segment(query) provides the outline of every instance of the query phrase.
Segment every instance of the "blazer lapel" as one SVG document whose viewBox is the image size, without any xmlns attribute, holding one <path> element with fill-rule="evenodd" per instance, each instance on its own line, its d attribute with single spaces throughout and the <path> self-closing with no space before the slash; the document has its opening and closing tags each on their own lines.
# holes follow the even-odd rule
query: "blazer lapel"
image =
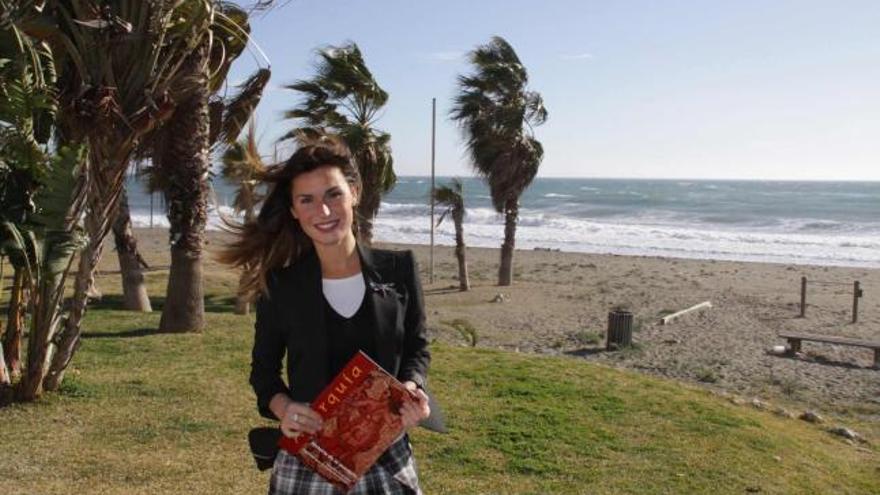
<svg viewBox="0 0 880 495">
<path fill-rule="evenodd" d="M 300 283 L 294 298 L 298 303 L 296 314 L 300 319 L 297 329 L 297 338 L 301 343 L 303 349 L 308 349 L 306 355 L 314 356 L 308 369 L 314 371 L 313 380 L 304 380 L 305 383 L 314 383 L 317 388 L 308 395 L 317 395 L 331 379 L 327 363 L 328 347 L 323 299 L 320 263 L 317 254 L 313 251 L 304 256 L 299 262 L 301 266 L 297 279 Z"/>
<path fill-rule="evenodd" d="M 390 373 L 397 371 L 392 368 L 395 358 L 395 333 L 398 308 L 397 290 L 390 281 L 382 276 L 374 258 L 374 254 L 370 248 L 357 244 L 365 279 L 367 296 L 366 300 L 371 306 L 375 332 L 374 344 L 379 362 Z"/>
</svg>

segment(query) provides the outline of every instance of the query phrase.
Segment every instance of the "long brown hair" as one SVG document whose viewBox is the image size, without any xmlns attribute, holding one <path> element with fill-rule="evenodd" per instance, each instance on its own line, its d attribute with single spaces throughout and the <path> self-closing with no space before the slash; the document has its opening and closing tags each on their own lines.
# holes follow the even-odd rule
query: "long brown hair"
<svg viewBox="0 0 880 495">
<path fill-rule="evenodd" d="M 260 293 L 268 295 L 266 278 L 269 271 L 289 265 L 314 248 L 312 241 L 305 233 L 298 221 L 291 214 L 293 181 L 297 176 L 325 166 L 337 167 L 351 186 L 360 190 L 361 179 L 348 148 L 338 137 L 325 136 L 302 144 L 286 162 L 270 168 L 262 177 L 271 190 L 262 205 L 256 219 L 250 222 L 239 223 L 224 218 L 224 229 L 234 235 L 235 239 L 216 253 L 218 262 L 245 269 L 240 289 L 251 301 Z"/>
</svg>

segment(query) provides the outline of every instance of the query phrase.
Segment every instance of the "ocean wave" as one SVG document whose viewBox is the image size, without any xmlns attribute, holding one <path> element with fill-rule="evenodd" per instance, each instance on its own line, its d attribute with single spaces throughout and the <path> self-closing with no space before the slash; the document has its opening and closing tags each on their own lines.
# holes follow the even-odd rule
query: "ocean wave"
<svg viewBox="0 0 880 495">
<path fill-rule="evenodd" d="M 568 251 L 695 258 L 875 267 L 880 268 L 880 235 L 844 235 L 822 236 L 814 234 L 786 232 L 737 232 L 680 227 L 650 226 L 552 216 L 527 211 L 517 224 L 517 248 L 550 247 Z M 426 214 L 412 215 L 389 214 L 393 207 L 378 215 L 375 224 L 376 239 L 392 242 L 425 244 L 429 242 L 431 228 Z M 490 208 L 475 210 L 465 218 L 464 229 L 467 245 L 497 247 L 504 237 L 503 217 Z M 438 243 L 454 244 L 454 227 L 451 222 L 445 222 L 435 231 Z M 138 227 L 150 227 L 150 212 L 136 211 L 132 215 L 133 224 Z M 221 221 L 217 211 L 211 210 L 208 219 L 208 230 L 219 230 Z M 168 221 L 164 214 L 153 214 L 153 228 L 168 228 Z M 230 208 L 221 206 L 220 211 L 225 215 L 233 215 Z M 396 208 L 398 212 L 423 205 Z"/>
<path fill-rule="evenodd" d="M 529 221 L 519 223 L 517 229 L 517 244 L 518 248 L 549 247 L 570 251 L 752 261 L 880 267 L 880 237 L 849 237 L 845 239 L 793 233 L 754 232 L 750 233 L 704 230 L 685 228 L 663 228 L 590 221 L 566 218 L 541 218 L 536 215 Z M 406 219 L 380 218 L 376 222 L 377 238 L 395 242 L 427 243 L 430 227 L 422 222 L 417 226 L 410 225 Z M 465 221 L 464 228 L 467 245 L 497 247 L 503 237 L 503 218 L 494 223 L 480 223 Z M 443 225 L 436 233 L 439 242 L 454 243 L 454 230 L 451 225 Z"/>
<path fill-rule="evenodd" d="M 552 247 L 574 251 L 808 263 L 843 264 L 880 267 L 880 224 L 874 199 L 880 192 L 880 183 L 793 183 L 681 180 L 658 181 L 642 180 L 546 180 L 538 178 L 521 198 L 517 231 L 517 248 Z M 376 220 L 377 238 L 402 242 L 428 243 L 431 227 L 427 191 L 428 177 L 405 177 L 391 193 L 384 197 Z M 466 203 L 465 234 L 469 245 L 499 246 L 504 233 L 504 216 L 494 210 L 484 181 L 465 177 Z M 136 227 L 150 226 L 150 196 L 143 193 L 142 184 L 131 182 L 129 198 Z M 454 242 L 454 225 L 447 220 L 436 232 L 441 242 Z M 233 213 L 227 206 L 210 212 L 208 229 L 219 228 L 219 216 Z M 217 201 L 231 201 L 233 189 L 215 181 Z M 167 227 L 167 220 L 161 212 L 161 201 L 154 201 L 156 208 L 152 220 L 153 227 Z"/>
<path fill-rule="evenodd" d="M 799 230 L 808 231 L 829 231 L 840 230 L 843 226 L 840 222 L 826 221 L 810 221 L 812 222 L 803 223 L 799 228 Z"/>
<path fill-rule="evenodd" d="M 876 242 L 865 242 L 847 241 L 843 241 L 838 244 L 839 247 L 844 248 L 857 248 L 875 250 L 880 250 L 880 241 Z"/>
<path fill-rule="evenodd" d="M 422 216 L 430 214 L 430 205 L 426 204 L 410 203 L 397 204 L 381 202 L 379 212 L 382 214 L 400 216 Z M 435 207 L 435 211 L 441 207 Z"/>
</svg>

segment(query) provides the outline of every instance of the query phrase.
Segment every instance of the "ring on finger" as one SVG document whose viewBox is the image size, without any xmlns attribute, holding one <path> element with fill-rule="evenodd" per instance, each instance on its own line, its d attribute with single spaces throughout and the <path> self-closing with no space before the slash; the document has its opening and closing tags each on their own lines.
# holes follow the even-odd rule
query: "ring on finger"
<svg viewBox="0 0 880 495">
<path fill-rule="evenodd" d="M 292 421 L 294 422 L 298 422 L 299 415 L 297 414 L 299 413 L 294 413 L 292 417 Z"/>
</svg>

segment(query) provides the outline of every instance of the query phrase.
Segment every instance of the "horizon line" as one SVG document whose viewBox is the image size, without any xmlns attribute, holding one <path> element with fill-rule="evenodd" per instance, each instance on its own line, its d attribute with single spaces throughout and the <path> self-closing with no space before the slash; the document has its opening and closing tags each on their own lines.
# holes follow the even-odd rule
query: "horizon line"
<svg viewBox="0 0 880 495">
<path fill-rule="evenodd" d="M 740 181 L 741 182 L 847 182 L 880 183 L 880 178 L 876 179 L 836 179 L 814 178 L 728 178 L 684 177 L 608 177 L 586 176 L 538 176 L 534 179 L 576 179 L 599 180 L 634 180 L 657 181 L 707 181 L 730 182 Z M 474 174 L 466 175 L 438 175 L 434 177 L 441 178 L 469 178 L 480 179 L 482 178 Z M 430 179 L 431 175 L 416 175 L 403 174 L 396 176 L 399 178 L 425 178 Z"/>
</svg>

